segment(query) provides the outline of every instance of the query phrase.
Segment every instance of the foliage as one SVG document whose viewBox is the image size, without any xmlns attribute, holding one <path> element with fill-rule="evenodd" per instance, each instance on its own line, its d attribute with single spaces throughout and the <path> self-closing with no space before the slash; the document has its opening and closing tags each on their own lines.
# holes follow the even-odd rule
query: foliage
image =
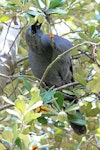
<svg viewBox="0 0 100 150">
<path fill-rule="evenodd" d="M 54 150 L 57 148 L 61 148 L 71 150 L 77 150 L 82 149 L 90 150 L 88 149 L 98 150 L 100 147 L 100 125 L 99 121 L 100 115 L 100 71 L 100 29 L 99 25 L 100 15 L 100 2 L 96 0 L 95 1 L 91 0 L 47 0 L 16 0 L 7 0 L 5 1 L 0 1 L 0 22 L 4 23 L 10 19 L 14 16 L 18 16 L 24 26 L 20 43 L 19 45 L 17 65 L 16 70 L 14 76 L 12 76 L 11 81 L 4 90 L 5 95 L 0 97 L 0 112 L 1 110 L 0 119 L 0 149 L 4 150 L 6 149 L 23 150 L 33 149 L 31 150 L 40 149 L 46 149 L 46 148 Z M 64 99 L 61 93 L 52 88 L 48 90 L 38 88 L 39 80 L 38 82 L 32 74 L 30 70 L 28 60 L 21 61 L 23 57 L 27 56 L 27 47 L 24 38 L 26 28 L 36 20 L 41 23 L 43 22 L 42 28 L 46 33 L 53 32 L 62 36 L 66 37 L 72 41 L 74 45 L 84 43 L 71 51 L 73 64 L 74 68 L 74 79 L 80 83 L 74 87 L 73 91 L 66 90 L 62 90 L 64 94 L 75 95 L 78 97 L 78 104 L 74 104 Z M 76 123 L 82 125 L 86 124 L 87 128 L 87 132 L 85 135 L 79 136 L 74 133 L 70 127 L 68 121 L 71 121 Z M 84 115 L 76 113 L 79 108 Z M 66 114 L 70 114 L 69 116 Z"/>
</svg>

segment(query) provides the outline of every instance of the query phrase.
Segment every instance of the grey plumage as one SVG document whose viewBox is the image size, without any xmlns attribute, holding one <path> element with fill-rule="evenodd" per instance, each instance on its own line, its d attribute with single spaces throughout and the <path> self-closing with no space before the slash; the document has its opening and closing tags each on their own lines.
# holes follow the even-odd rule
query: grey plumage
<svg viewBox="0 0 100 150">
<path fill-rule="evenodd" d="M 66 51 L 72 47 L 73 47 L 72 43 L 69 41 L 68 40 L 56 35 L 51 39 L 49 34 L 43 34 L 41 30 L 40 29 L 40 25 L 37 25 L 37 23 L 35 23 L 27 29 L 25 37 L 29 48 L 29 62 L 33 73 L 35 77 L 41 79 L 45 70 L 47 67 L 57 56 L 65 51 Z M 50 70 L 47 75 L 44 81 L 49 88 L 53 86 L 58 87 L 64 85 L 64 84 L 74 82 L 73 75 L 72 65 L 69 51 L 68 53 L 61 58 Z M 74 123 L 70 122 L 70 124 L 74 131 L 78 134 L 82 134 L 86 132 L 86 127 L 83 125 L 78 125 Z M 73 101 L 73 99 L 70 100 Z"/>
<path fill-rule="evenodd" d="M 38 78 L 41 78 L 44 72 L 47 67 L 58 55 L 67 50 L 71 48 L 72 46 L 71 42 L 70 42 L 66 39 L 60 37 L 56 35 L 55 34 L 53 39 L 50 39 L 50 38 L 49 34 L 43 34 L 41 30 L 39 29 L 37 29 L 36 34 L 32 33 L 32 27 L 29 27 L 29 28 L 26 33 L 26 41 L 29 47 L 29 59 L 30 65 L 34 75 Z M 57 87 L 65 84 L 68 83 L 72 82 L 73 79 L 72 74 L 71 66 L 72 66 L 70 57 L 70 53 L 67 53 L 66 55 L 53 66 L 48 73 L 44 81 L 47 85 L 49 87 L 55 85 L 55 87 Z M 51 44 L 55 44 L 54 46 Z M 55 49 L 54 47 L 55 45 Z"/>
</svg>

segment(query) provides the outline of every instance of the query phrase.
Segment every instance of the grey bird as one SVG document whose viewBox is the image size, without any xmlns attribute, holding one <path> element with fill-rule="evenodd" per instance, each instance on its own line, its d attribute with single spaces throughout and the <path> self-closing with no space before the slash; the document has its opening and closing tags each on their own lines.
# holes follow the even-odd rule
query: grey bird
<svg viewBox="0 0 100 150">
<path fill-rule="evenodd" d="M 41 26 L 36 22 L 27 29 L 25 37 L 26 38 L 26 42 L 29 48 L 29 54 L 28 52 L 30 66 L 35 77 L 41 79 L 45 70 L 47 67 L 57 56 L 65 51 L 66 51 L 72 47 L 73 47 L 72 43 L 66 39 L 63 38 L 57 35 L 53 35 L 55 36 L 51 39 L 49 34 L 43 34 L 43 33 L 40 28 Z M 71 60 L 70 54 L 69 52 L 63 56 L 49 71 L 44 80 L 45 83 L 49 88 L 53 86 L 58 87 L 64 85 L 68 83 L 74 82 L 73 76 L 73 72 Z M 78 125 L 71 122 L 70 123 L 70 124 L 74 131 L 78 134 L 84 134 L 86 131 L 86 127 L 83 125 Z M 70 100 L 73 101 L 73 100 L 74 99 Z"/>
</svg>

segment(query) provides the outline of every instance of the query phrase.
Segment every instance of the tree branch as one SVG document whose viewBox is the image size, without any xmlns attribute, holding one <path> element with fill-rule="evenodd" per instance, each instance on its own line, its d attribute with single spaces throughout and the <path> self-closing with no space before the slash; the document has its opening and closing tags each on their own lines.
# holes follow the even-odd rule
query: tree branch
<svg viewBox="0 0 100 150">
<path fill-rule="evenodd" d="M 40 81 L 40 85 L 39 86 L 43 85 L 42 84 L 42 83 L 46 77 L 49 71 L 61 58 L 68 53 L 73 50 L 83 45 L 87 44 L 96 45 L 100 45 L 100 43 L 98 43 L 98 44 L 93 42 L 87 41 L 84 42 L 79 44 L 77 44 L 77 45 L 73 47 L 68 50 L 67 50 L 61 54 L 57 56 L 55 60 L 50 63 L 47 67 Z"/>
<path fill-rule="evenodd" d="M 71 82 L 73 83 L 69 83 L 59 87 L 53 89 L 57 91 L 58 90 L 60 90 L 65 89 L 72 86 L 77 85 L 80 83 L 78 82 Z"/>
</svg>

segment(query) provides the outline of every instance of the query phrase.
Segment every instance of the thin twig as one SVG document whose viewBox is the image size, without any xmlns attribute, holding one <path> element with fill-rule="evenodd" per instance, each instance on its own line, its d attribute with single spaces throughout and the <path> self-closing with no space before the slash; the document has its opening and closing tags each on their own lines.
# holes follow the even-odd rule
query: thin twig
<svg viewBox="0 0 100 150">
<path fill-rule="evenodd" d="M 94 62 L 94 60 L 90 55 L 85 52 L 84 52 L 81 50 L 78 51 L 82 52 L 80 53 L 86 55 L 88 57 Z"/>
<path fill-rule="evenodd" d="M 5 104 L 7 105 L 0 106 L 0 111 L 2 111 L 6 109 L 14 106 L 15 105 L 9 104 Z"/>
<path fill-rule="evenodd" d="M 59 87 L 53 89 L 57 91 L 58 90 L 60 90 L 65 89 L 72 86 L 77 85 L 80 83 L 78 82 L 71 82 L 73 83 L 69 83 Z"/>
<path fill-rule="evenodd" d="M 0 122 L 1 122 L 7 118 L 7 116 L 3 116 L 5 117 L 0 118 Z"/>
<path fill-rule="evenodd" d="M 7 36 L 12 22 L 14 20 L 12 19 L 8 27 L 6 35 L 4 41 L 3 48 L 3 50 L 6 42 Z"/>
<path fill-rule="evenodd" d="M 28 56 L 26 56 L 22 58 L 18 60 L 17 59 L 17 64 L 20 63 L 25 60 L 28 59 Z"/>
<path fill-rule="evenodd" d="M 4 74 L 0 73 L 0 76 L 4 78 L 10 79 L 10 77 Z"/>
<path fill-rule="evenodd" d="M 49 71 L 61 58 L 68 53 L 73 50 L 85 44 L 98 45 L 100 45 L 100 43 L 98 43 L 98 44 L 93 42 L 87 41 L 82 43 L 76 45 L 76 46 L 73 47 L 68 50 L 67 50 L 61 54 L 57 56 L 55 60 L 50 63 L 47 67 L 40 81 L 40 85 L 39 86 L 43 85 L 42 84 L 42 83 L 46 77 Z"/>
<path fill-rule="evenodd" d="M 20 30 L 15 38 L 15 39 L 12 44 L 11 46 L 8 54 L 9 54 L 14 44 L 18 37 L 21 33 L 24 28 L 25 27 L 21 28 L 21 30 Z"/>
</svg>

